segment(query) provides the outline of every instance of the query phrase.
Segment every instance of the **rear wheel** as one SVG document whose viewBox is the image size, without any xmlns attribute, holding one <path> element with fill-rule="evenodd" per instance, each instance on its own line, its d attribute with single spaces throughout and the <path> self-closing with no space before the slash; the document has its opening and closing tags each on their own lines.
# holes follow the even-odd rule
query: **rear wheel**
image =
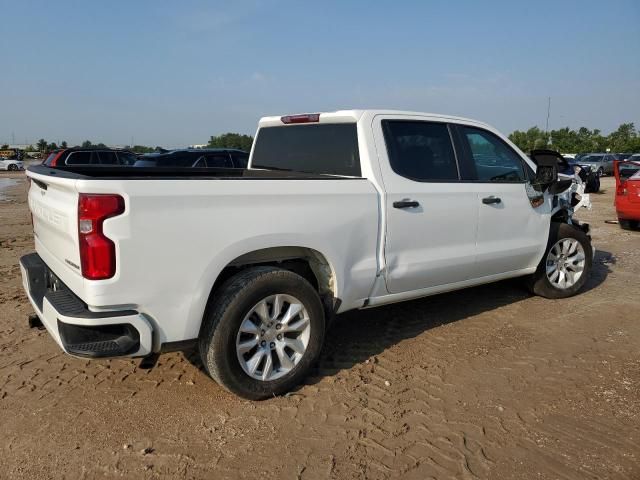
<svg viewBox="0 0 640 480">
<path fill-rule="evenodd" d="M 211 377 L 230 391 L 247 399 L 259 400 L 286 392 L 301 382 L 317 359 L 323 345 L 325 326 L 324 310 L 317 292 L 304 278 L 292 272 L 271 267 L 256 267 L 242 271 L 230 279 L 216 292 L 206 313 L 199 341 L 199 348 L 202 361 Z"/>
<path fill-rule="evenodd" d="M 11 171 L 17 171 L 18 169 L 17 165 L 13 164 L 11 164 L 8 166 L 8 170 Z"/>
<path fill-rule="evenodd" d="M 572 225 L 553 222 L 551 226 L 549 240 L 545 254 L 536 271 L 529 279 L 529 288 L 536 294 L 548 298 L 556 299 L 569 297 L 574 295 L 584 286 L 591 271 L 593 252 L 589 237 L 580 229 Z"/>
<path fill-rule="evenodd" d="M 640 227 L 640 222 L 633 220 L 619 219 L 619 224 L 622 229 L 627 230 L 636 230 Z"/>
</svg>

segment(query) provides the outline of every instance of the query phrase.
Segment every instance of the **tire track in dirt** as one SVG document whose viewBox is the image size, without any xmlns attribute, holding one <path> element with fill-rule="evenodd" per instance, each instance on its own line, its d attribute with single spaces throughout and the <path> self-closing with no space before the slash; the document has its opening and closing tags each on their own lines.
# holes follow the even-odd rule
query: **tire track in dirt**
<svg viewBox="0 0 640 480">
<path fill-rule="evenodd" d="M 631 235 L 618 236 L 612 226 L 600 227 L 594 232 L 605 252 L 596 256 L 596 270 L 587 292 L 573 299 L 553 303 L 527 295 L 513 281 L 342 316 L 331 331 L 315 374 L 290 395 L 257 403 L 244 401 L 226 393 L 203 374 L 196 354 L 166 354 L 152 371 L 140 370 L 133 360 L 83 361 L 62 354 L 47 333 L 26 328 L 26 316 L 31 310 L 22 294 L 16 257 L 31 250 L 30 235 L 19 233 L 17 242 L 4 243 L 8 231 L 0 224 L 0 374 L 0 423 L 4 437 L 0 444 L 0 468 L 10 477 L 45 478 L 53 471 L 69 478 L 121 477 L 130 478 L 343 478 L 376 479 L 399 478 L 523 478 L 639 478 L 640 410 L 640 356 L 637 346 L 640 331 L 627 312 L 640 305 L 627 293 L 640 290 L 639 256 L 624 254 L 638 248 Z M 10 203 L 12 209 L 27 207 Z"/>
</svg>

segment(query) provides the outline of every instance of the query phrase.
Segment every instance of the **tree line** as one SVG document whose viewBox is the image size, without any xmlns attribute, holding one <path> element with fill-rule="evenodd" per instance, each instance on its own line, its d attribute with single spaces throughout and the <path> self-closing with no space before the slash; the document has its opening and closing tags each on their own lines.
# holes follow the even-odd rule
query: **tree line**
<svg viewBox="0 0 640 480">
<path fill-rule="evenodd" d="M 591 130 L 585 127 L 574 130 L 567 127 L 546 132 L 538 127 L 533 127 L 525 131 L 516 130 L 508 136 L 510 140 L 526 153 L 537 148 L 548 148 L 565 153 L 582 153 L 611 151 L 617 153 L 635 153 L 640 152 L 640 131 L 636 129 L 634 123 L 624 123 L 608 135 L 603 135 L 601 131 L 597 129 Z"/>
<path fill-rule="evenodd" d="M 253 141 L 253 136 L 230 132 L 215 136 L 211 136 L 205 148 L 221 148 L 238 149 L 246 151 L 250 151 Z M 59 146 L 56 142 L 47 142 L 43 137 L 34 145 L 29 146 L 24 150 L 27 152 L 50 152 L 62 148 L 69 148 L 68 141 L 62 141 Z M 141 145 L 128 145 L 121 148 L 137 153 L 149 153 L 163 151 L 163 147 L 159 146 L 153 147 Z M 93 143 L 88 140 L 86 140 L 79 145 L 73 147 L 92 148 L 109 148 L 105 143 Z M 1 147 L 8 148 L 8 144 Z"/>
<path fill-rule="evenodd" d="M 635 153 L 640 152 L 640 130 L 636 129 L 634 123 L 623 123 L 616 130 L 607 135 L 603 135 L 599 129 L 590 129 L 583 127 L 576 130 L 566 127 L 555 130 L 546 131 L 536 126 L 532 127 L 525 131 L 516 130 L 509 135 L 509 139 L 526 153 L 538 148 L 548 148 L 565 153 L 576 153 L 605 152 L 608 148 L 611 152 L 622 153 Z M 216 136 L 211 136 L 205 148 L 226 148 L 250 151 L 253 141 L 253 136 L 229 132 Z M 65 140 L 58 146 L 55 142 L 49 143 L 44 139 L 40 139 L 35 146 L 31 146 L 27 151 L 35 151 L 46 152 L 61 148 L 67 148 L 68 144 Z M 159 146 L 153 147 L 140 145 L 122 147 L 136 153 L 150 153 L 164 150 Z M 84 148 L 106 148 L 105 143 L 96 143 L 86 140 L 80 146 Z"/>
</svg>

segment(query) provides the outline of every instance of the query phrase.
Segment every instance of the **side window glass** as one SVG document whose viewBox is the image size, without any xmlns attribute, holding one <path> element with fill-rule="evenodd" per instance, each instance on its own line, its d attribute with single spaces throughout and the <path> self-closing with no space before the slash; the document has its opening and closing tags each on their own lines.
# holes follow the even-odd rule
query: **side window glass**
<svg viewBox="0 0 640 480">
<path fill-rule="evenodd" d="M 205 157 L 203 156 L 201 157 L 199 157 L 192 167 L 196 168 L 205 168 L 206 166 Z"/>
<path fill-rule="evenodd" d="M 487 131 L 470 127 L 462 127 L 463 132 L 466 139 L 475 164 L 477 175 L 477 180 L 481 182 L 501 182 L 505 183 L 516 182 L 523 182 L 527 179 L 524 169 L 522 160 L 516 152 L 511 149 L 508 145 L 495 135 Z"/>
<path fill-rule="evenodd" d="M 137 160 L 136 156 L 130 153 L 126 152 L 119 152 L 117 153 L 118 159 L 118 163 L 121 165 L 125 165 L 129 166 L 134 165 Z"/>
<path fill-rule="evenodd" d="M 157 161 L 158 166 L 178 168 L 189 168 L 194 167 L 197 160 L 203 156 L 197 157 L 192 154 L 188 152 L 177 152 L 173 153 L 170 153 L 165 156 L 159 156 Z"/>
<path fill-rule="evenodd" d="M 88 151 L 77 151 L 71 153 L 67 158 L 65 162 L 66 165 L 86 165 L 91 164 L 91 156 L 92 152 Z"/>
<path fill-rule="evenodd" d="M 233 152 L 232 155 L 234 166 L 234 167 L 239 168 L 246 168 L 248 164 L 248 160 L 249 156 L 247 153 L 237 152 Z"/>
<path fill-rule="evenodd" d="M 211 154 L 207 156 L 207 167 L 212 168 L 232 168 L 231 160 L 228 154 Z"/>
<path fill-rule="evenodd" d="M 417 181 L 459 181 L 458 169 L 449 131 L 446 124 L 437 122 L 383 120 L 383 129 L 391 166 L 394 172 L 401 176 Z"/>
<path fill-rule="evenodd" d="M 101 152 L 95 152 L 99 157 L 99 163 L 103 165 L 117 165 L 118 161 L 117 162 L 116 152 L 103 151 Z"/>
</svg>

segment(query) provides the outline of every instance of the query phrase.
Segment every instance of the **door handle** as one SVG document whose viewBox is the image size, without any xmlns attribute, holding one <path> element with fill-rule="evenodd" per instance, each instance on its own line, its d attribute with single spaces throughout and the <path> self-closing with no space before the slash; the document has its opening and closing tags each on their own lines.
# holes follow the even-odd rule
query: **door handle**
<svg viewBox="0 0 640 480">
<path fill-rule="evenodd" d="M 490 196 L 482 199 L 483 204 L 497 204 L 501 203 L 501 199 L 498 197 L 494 196 Z"/>
<path fill-rule="evenodd" d="M 403 200 L 401 201 L 397 201 L 393 202 L 393 207 L 396 208 L 400 209 L 409 208 L 415 208 L 420 206 L 418 205 L 420 205 L 418 201 L 407 200 Z"/>
</svg>

